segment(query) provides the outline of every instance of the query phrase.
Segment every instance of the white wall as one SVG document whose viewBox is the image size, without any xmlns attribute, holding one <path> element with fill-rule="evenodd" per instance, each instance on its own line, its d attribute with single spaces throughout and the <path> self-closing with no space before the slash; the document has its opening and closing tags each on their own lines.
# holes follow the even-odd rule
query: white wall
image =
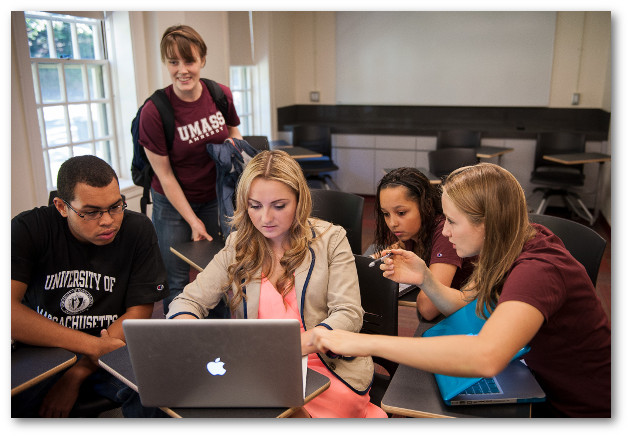
<svg viewBox="0 0 630 437">
<path fill-rule="evenodd" d="M 337 103 L 345 104 L 480 106 L 544 106 L 548 105 L 553 52 L 556 12 L 506 12 L 496 11 L 482 12 L 388 11 L 351 12 L 337 12 L 337 70 Z"/>
</svg>

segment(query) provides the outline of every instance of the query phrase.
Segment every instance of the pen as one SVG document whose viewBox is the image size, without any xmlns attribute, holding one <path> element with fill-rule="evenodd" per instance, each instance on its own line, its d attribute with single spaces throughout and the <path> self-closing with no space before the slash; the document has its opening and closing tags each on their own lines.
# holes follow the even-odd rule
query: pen
<svg viewBox="0 0 630 437">
<path fill-rule="evenodd" d="M 383 262 L 385 258 L 392 256 L 393 254 L 392 252 L 388 252 L 387 254 L 376 260 L 372 261 L 369 265 L 369 267 L 371 267 L 375 266 L 377 262 Z"/>
</svg>

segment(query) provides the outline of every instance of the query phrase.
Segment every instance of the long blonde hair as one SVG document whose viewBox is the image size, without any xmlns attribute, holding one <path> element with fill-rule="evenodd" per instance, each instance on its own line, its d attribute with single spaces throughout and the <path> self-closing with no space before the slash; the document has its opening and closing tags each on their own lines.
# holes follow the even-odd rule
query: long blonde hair
<svg viewBox="0 0 630 437">
<path fill-rule="evenodd" d="M 536 234 L 529 222 L 526 199 L 522 187 L 511 173 L 496 164 L 482 163 L 473 166 L 463 167 L 452 172 L 444 183 L 443 192 L 453 203 L 475 225 L 484 224 L 485 232 L 485 239 L 474 270 L 463 289 L 475 289 L 477 299 L 477 314 L 484 318 L 484 310 L 491 313 L 497 302 L 508 272 L 515 261 L 522 251 L 524 244 Z"/>
<path fill-rule="evenodd" d="M 251 282 L 255 272 L 264 267 L 270 269 L 273 262 L 273 253 L 268 240 L 256 229 L 248 214 L 248 199 L 252 182 L 257 178 L 285 183 L 295 194 L 298 201 L 294 220 L 289 230 L 289 248 L 280 260 L 280 264 L 284 271 L 276 285 L 279 292 L 284 296 L 294 287 L 294 272 L 307 255 L 309 245 L 313 237 L 308 221 L 312 208 L 311 194 L 302 170 L 298 163 L 285 152 L 280 150 L 259 152 L 246 166 L 239 180 L 236 192 L 236 210 L 230 221 L 236 232 L 234 244 L 236 254 L 234 263 L 228 267 L 229 281 L 225 288 L 231 288 L 234 284 L 237 291 L 230 302 L 230 308 L 235 309 L 243 299 L 242 287 Z M 267 277 L 270 272 L 263 272 Z"/>
</svg>

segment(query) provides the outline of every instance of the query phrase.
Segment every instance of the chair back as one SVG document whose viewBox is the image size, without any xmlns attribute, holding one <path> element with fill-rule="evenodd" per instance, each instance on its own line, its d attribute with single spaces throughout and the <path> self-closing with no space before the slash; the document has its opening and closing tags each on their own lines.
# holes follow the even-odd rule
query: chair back
<svg viewBox="0 0 630 437">
<path fill-rule="evenodd" d="M 584 134 L 572 132 L 543 132 L 538 134 L 537 139 L 535 154 L 534 171 L 540 167 L 548 168 L 553 167 L 566 170 L 571 167 L 581 173 L 583 172 L 583 164 L 575 165 L 568 165 L 557 163 L 543 159 L 543 155 L 570 153 L 583 153 L 585 149 L 586 138 Z"/>
<path fill-rule="evenodd" d="M 53 205 L 54 198 L 59 196 L 57 190 L 54 190 L 49 193 L 48 205 L 50 206 Z"/>
<path fill-rule="evenodd" d="M 270 150 L 269 142 L 267 136 L 243 136 L 243 139 L 248 142 L 251 146 L 258 150 Z"/>
<path fill-rule="evenodd" d="M 379 267 L 368 267 L 373 258 L 355 254 L 355 261 L 359 282 L 362 306 L 364 310 L 362 333 L 394 336 L 398 336 L 398 283 L 384 277 Z M 399 364 L 380 357 L 374 356 L 372 360 L 386 369 L 391 377 L 396 370 Z"/>
<path fill-rule="evenodd" d="M 595 286 L 601 262 L 607 243 L 605 239 L 592 229 L 577 222 L 559 217 L 553 216 L 530 213 L 529 216 L 531 222 L 540 224 L 546 227 L 561 239 L 565 246 L 572 256 L 584 266 L 594 286 Z"/>
<path fill-rule="evenodd" d="M 311 194 L 313 205 L 312 216 L 318 218 L 322 219 L 341 226 L 346 230 L 348 240 L 354 254 L 361 254 L 362 238 L 362 221 L 364 205 L 364 198 L 358 195 L 341 191 L 321 189 L 311 189 Z"/>
<path fill-rule="evenodd" d="M 473 165 L 477 164 L 476 151 L 472 148 L 447 148 L 443 149 L 437 149 L 428 153 L 429 168 L 430 172 L 440 178 L 444 178 L 447 176 L 454 170 L 464 166 Z"/>
<path fill-rule="evenodd" d="M 455 148 L 476 148 L 481 146 L 481 132 L 462 129 L 454 129 L 452 130 L 439 131 L 437 137 L 437 149 L 457 147 Z"/>
<path fill-rule="evenodd" d="M 306 148 L 321 154 L 326 157 L 330 157 L 332 153 L 332 139 L 330 127 L 319 125 L 295 125 L 292 130 L 292 143 L 294 146 L 298 146 Z"/>
</svg>

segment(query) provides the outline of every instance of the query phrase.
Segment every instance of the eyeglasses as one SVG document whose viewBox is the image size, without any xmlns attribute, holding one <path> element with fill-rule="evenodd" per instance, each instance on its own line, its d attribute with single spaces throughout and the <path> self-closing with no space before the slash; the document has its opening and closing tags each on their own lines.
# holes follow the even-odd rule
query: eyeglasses
<svg viewBox="0 0 630 437">
<path fill-rule="evenodd" d="M 92 211 L 84 213 L 80 213 L 73 208 L 68 202 L 62 199 L 65 204 L 81 218 L 88 221 L 97 220 L 101 218 L 106 211 L 111 216 L 120 214 L 127 208 L 127 204 L 124 200 L 120 205 L 110 207 L 106 210 L 102 210 Z"/>
</svg>

